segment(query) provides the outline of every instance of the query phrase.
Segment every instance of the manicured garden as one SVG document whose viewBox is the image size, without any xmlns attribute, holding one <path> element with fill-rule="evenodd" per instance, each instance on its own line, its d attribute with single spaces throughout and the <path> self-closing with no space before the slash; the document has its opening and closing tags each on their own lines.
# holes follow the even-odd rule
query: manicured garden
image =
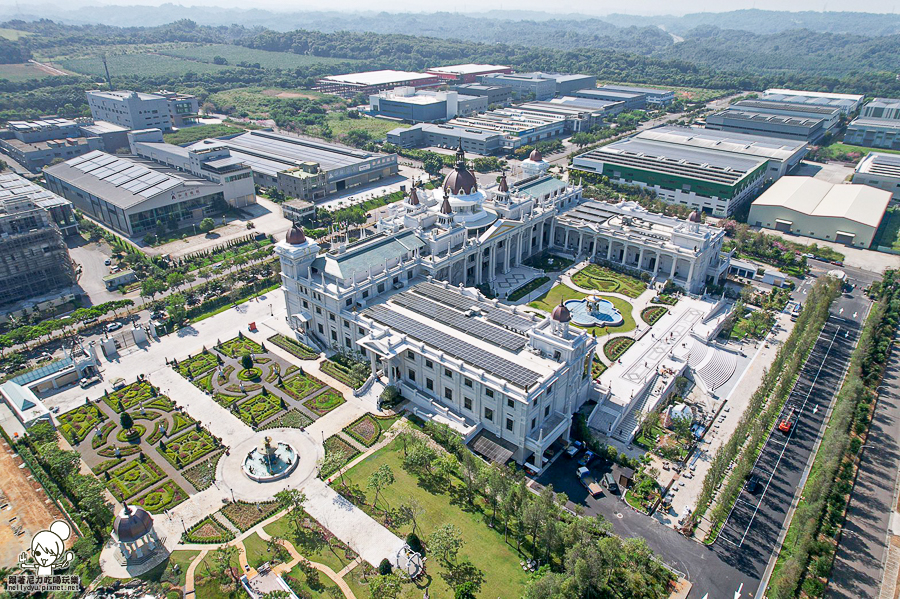
<svg viewBox="0 0 900 599">
<path fill-rule="evenodd" d="M 370 365 L 346 355 L 340 354 L 335 354 L 320 364 L 320 367 L 323 372 L 331 376 L 353 389 L 358 389 L 365 383 L 370 374 Z"/>
<path fill-rule="evenodd" d="M 608 368 L 608 366 L 595 356 L 594 357 L 591 364 L 591 375 L 594 380 L 598 379 Z"/>
<path fill-rule="evenodd" d="M 231 531 L 217 521 L 212 516 L 208 516 L 187 529 L 187 533 L 182 535 L 183 541 L 189 543 L 216 544 L 224 543 L 233 539 L 234 535 Z"/>
<path fill-rule="evenodd" d="M 224 342 L 217 346 L 216 349 L 228 357 L 239 357 L 244 351 L 254 354 L 263 353 L 263 349 L 261 345 L 239 333 L 239 336 Z"/>
<path fill-rule="evenodd" d="M 157 449 L 169 463 L 177 468 L 181 469 L 189 465 L 218 448 L 219 444 L 210 433 L 200 426 L 174 439 L 162 441 L 157 445 Z"/>
<path fill-rule="evenodd" d="M 595 264 L 589 264 L 571 276 L 573 282 L 582 288 L 596 290 L 602 292 L 622 294 L 632 298 L 636 298 L 647 289 L 647 284 L 635 277 L 622 273 L 616 272 L 608 268 Z"/>
<path fill-rule="evenodd" d="M 326 439 L 324 445 L 326 461 L 330 454 L 338 453 L 343 455 L 342 465 L 347 463 L 357 456 L 360 452 L 337 435 L 332 435 Z M 320 478 L 325 479 L 336 471 L 340 467 L 336 465 L 330 468 L 321 468 L 319 474 Z"/>
<path fill-rule="evenodd" d="M 584 299 L 588 295 L 575 290 L 565 285 L 560 284 L 555 286 L 545 294 L 528 304 L 529 307 L 541 310 L 549 314 L 559 305 L 560 300 L 579 299 Z M 623 319 L 623 323 L 616 327 L 591 327 L 583 329 L 591 333 L 595 333 L 599 336 L 611 333 L 619 333 L 633 330 L 637 326 L 632 313 L 633 307 L 630 303 L 618 297 L 600 295 L 605 299 L 611 302 L 620 313 Z"/>
<path fill-rule="evenodd" d="M 549 277 L 543 276 L 544 277 L 539 277 L 517 288 L 508 295 L 507 299 L 512 302 L 517 301 L 531 293 L 539 288 L 550 280 Z"/>
<path fill-rule="evenodd" d="M 313 420 L 305 414 L 294 408 L 279 416 L 259 427 L 258 430 L 266 430 L 276 428 L 291 428 L 302 429 L 312 424 Z"/>
<path fill-rule="evenodd" d="M 151 485 L 165 478 L 164 473 L 152 460 L 146 459 L 135 459 L 113 470 L 108 472 L 107 485 L 114 496 L 121 501 L 129 499 Z"/>
<path fill-rule="evenodd" d="M 361 444 L 366 447 L 371 447 L 380 439 L 382 432 L 391 426 L 397 418 L 380 418 L 370 414 L 365 414 L 348 425 L 343 430 L 346 434 Z"/>
<path fill-rule="evenodd" d="M 58 420 L 60 424 L 59 429 L 62 434 L 70 444 L 75 445 L 82 441 L 99 425 L 107 419 L 101 410 L 96 406 L 92 404 L 84 404 L 59 416 Z M 105 434 L 108 436 L 109 430 L 104 424 Z"/>
<path fill-rule="evenodd" d="M 276 334 L 268 338 L 268 341 L 290 353 L 299 359 L 304 360 L 315 360 L 319 354 L 313 349 L 295 340 L 280 334 Z"/>
<path fill-rule="evenodd" d="M 295 399 L 301 401 L 311 394 L 325 386 L 325 384 L 310 375 L 301 373 L 282 381 L 282 390 Z"/>
<path fill-rule="evenodd" d="M 171 480 L 166 480 L 164 483 L 151 491 L 133 501 L 148 511 L 152 514 L 157 514 L 174 507 L 188 498 L 188 494 L 175 483 Z"/>
<path fill-rule="evenodd" d="M 282 410 L 282 399 L 264 391 L 239 404 L 231 409 L 233 410 L 243 422 L 251 426 L 255 427 Z"/>
<path fill-rule="evenodd" d="M 207 372 L 215 368 L 218 364 L 218 360 L 216 356 L 207 350 L 195 356 L 190 357 L 177 363 L 176 369 L 180 374 L 186 378 L 191 379 Z"/>
<path fill-rule="evenodd" d="M 653 325 L 668 312 L 668 309 L 662 306 L 649 306 L 641 311 L 641 319 L 646 323 L 652 326 Z"/>
<path fill-rule="evenodd" d="M 104 394 L 103 401 L 118 413 L 129 410 L 136 406 L 142 405 L 146 408 L 155 408 L 170 412 L 173 406 L 169 400 L 163 396 L 159 396 L 158 390 L 147 381 L 137 381 L 112 393 Z M 161 398 L 165 400 L 157 402 L 156 400 Z"/>
<path fill-rule="evenodd" d="M 252 503 L 241 501 L 229 503 L 224 507 L 220 511 L 230 522 L 242 532 L 245 532 L 280 509 L 279 504 L 275 501 Z"/>
<path fill-rule="evenodd" d="M 338 392 L 333 389 L 329 389 L 307 400 L 303 404 L 304 406 L 319 416 L 323 416 L 334 409 L 345 403 L 344 397 Z"/>
<path fill-rule="evenodd" d="M 218 463 L 224 452 L 220 452 L 186 469 L 182 470 L 181 474 L 197 491 L 201 491 L 211 486 L 215 479 L 216 468 Z"/>
<path fill-rule="evenodd" d="M 546 252 L 540 254 L 527 259 L 522 263 L 526 266 L 549 272 L 563 271 L 567 269 L 574 263 L 571 259 Z"/>
<path fill-rule="evenodd" d="M 604 354 L 610 361 L 614 362 L 620 358 L 635 342 L 631 337 L 617 337 L 610 340 L 603 347 Z"/>
</svg>

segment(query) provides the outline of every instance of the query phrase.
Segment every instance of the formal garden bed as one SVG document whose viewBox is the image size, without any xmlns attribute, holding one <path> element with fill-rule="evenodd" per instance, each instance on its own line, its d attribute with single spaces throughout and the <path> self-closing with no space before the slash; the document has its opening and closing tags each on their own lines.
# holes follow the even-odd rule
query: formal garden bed
<svg viewBox="0 0 900 599">
<path fill-rule="evenodd" d="M 172 430 L 167 431 L 167 436 L 173 436 L 185 429 L 196 423 L 194 419 L 186 413 L 178 411 L 172 414 Z"/>
<path fill-rule="evenodd" d="M 550 281 L 549 277 L 543 276 L 532 280 L 516 289 L 507 295 L 507 299 L 510 301 L 517 301 L 531 293 Z"/>
<path fill-rule="evenodd" d="M 157 514 L 176 506 L 188 498 L 188 494 L 172 480 L 166 480 L 163 484 L 155 488 L 149 492 L 132 501 L 142 507 L 152 514 Z"/>
<path fill-rule="evenodd" d="M 151 485 L 165 478 L 165 474 L 159 466 L 149 459 L 135 459 L 107 473 L 107 486 L 113 495 L 120 501 L 129 499 Z"/>
<path fill-rule="evenodd" d="M 219 358 L 204 348 L 204 351 L 197 355 L 175 363 L 175 368 L 180 374 L 186 378 L 191 379 L 195 378 L 215 368 L 219 363 Z"/>
<path fill-rule="evenodd" d="M 119 430 L 116 435 L 116 440 L 120 443 L 138 444 L 146 431 L 146 427 L 140 424 L 134 424 L 132 428 L 128 430 Z"/>
<path fill-rule="evenodd" d="M 287 379 L 283 379 L 281 389 L 296 400 L 301 401 L 311 394 L 326 386 L 323 382 L 310 375 L 301 372 Z"/>
<path fill-rule="evenodd" d="M 182 476 L 198 491 L 202 491 L 211 486 L 215 479 L 217 465 L 224 452 L 220 452 L 188 468 L 181 471 Z"/>
<path fill-rule="evenodd" d="M 222 393 L 215 393 L 213 397 L 214 401 L 223 407 L 229 407 L 235 402 L 245 397 L 245 394 L 239 395 L 234 395 Z"/>
<path fill-rule="evenodd" d="M 595 290 L 602 292 L 623 294 L 631 298 L 636 298 L 647 289 L 647 284 L 635 277 L 614 271 L 608 268 L 595 264 L 589 264 L 571 276 L 573 282 L 584 289 Z"/>
<path fill-rule="evenodd" d="M 569 268 L 574 263 L 572 259 L 567 258 L 547 252 L 541 252 L 543 253 L 530 257 L 523 262 L 523 265 L 549 272 L 563 271 Z"/>
<path fill-rule="evenodd" d="M 250 368 L 245 368 L 238 372 L 237 377 L 239 380 L 247 382 L 252 381 L 259 381 L 262 375 L 262 370 L 258 367 L 252 367 Z"/>
<path fill-rule="evenodd" d="M 380 418 L 371 414 L 365 414 L 344 428 L 343 431 L 350 437 L 366 447 L 370 447 L 376 443 L 380 438 L 383 431 L 390 427 L 396 419 L 395 417 L 387 418 Z"/>
<path fill-rule="evenodd" d="M 661 294 L 656 296 L 649 301 L 652 303 L 670 305 L 676 305 L 678 301 L 677 297 L 670 295 Z"/>
<path fill-rule="evenodd" d="M 319 416 L 323 416 L 334 409 L 346 402 L 341 393 L 333 389 L 329 389 L 307 400 L 303 404 L 304 406 Z"/>
<path fill-rule="evenodd" d="M 84 404 L 57 417 L 60 424 L 59 429 L 61 433 L 71 445 L 76 445 L 85 439 L 92 430 L 107 419 L 107 418 L 97 406 L 92 404 Z"/>
<path fill-rule="evenodd" d="M 283 335 L 277 334 L 268 338 L 268 341 L 288 352 L 299 359 L 304 360 L 314 360 L 318 357 L 319 353 L 304 344 Z"/>
<path fill-rule="evenodd" d="M 104 395 L 103 399 L 105 403 L 118 413 L 129 410 L 138 405 L 143 405 L 146 407 L 158 407 L 149 405 L 159 396 L 158 390 L 147 381 L 137 381 L 118 390 Z"/>
<path fill-rule="evenodd" d="M 208 393 L 212 393 L 214 389 L 212 380 L 215 373 L 210 371 L 209 373 L 191 380 L 192 383 L 201 390 Z"/>
<path fill-rule="evenodd" d="M 610 361 L 616 361 L 635 343 L 634 339 L 627 337 L 617 337 L 605 343 L 603 348 L 604 354 Z"/>
<path fill-rule="evenodd" d="M 641 312 L 641 319 L 646 323 L 652 326 L 668 312 L 668 308 L 661 306 L 651 306 L 643 309 Z"/>
<path fill-rule="evenodd" d="M 180 470 L 220 447 L 218 441 L 207 431 L 200 426 L 174 439 L 160 442 L 157 446 L 159 453 L 171 464 Z"/>
<path fill-rule="evenodd" d="M 219 511 L 237 528 L 242 532 L 245 532 L 280 509 L 280 505 L 275 501 L 252 503 L 241 501 L 229 503 Z"/>
<path fill-rule="evenodd" d="M 109 434 L 116 428 L 116 423 L 112 421 L 107 421 L 100 429 L 98 434 L 94 434 L 91 439 L 91 445 L 92 449 L 98 449 L 107 443 Z"/>
<path fill-rule="evenodd" d="M 313 423 L 313 419 L 298 410 L 294 408 L 260 426 L 257 430 L 267 430 L 277 428 L 290 428 L 303 429 Z"/>
<path fill-rule="evenodd" d="M 335 354 L 320 364 L 321 370 L 351 388 L 356 389 L 360 388 L 366 381 L 370 374 L 371 370 L 370 365 L 363 361 L 356 359 L 348 354 Z"/>
<path fill-rule="evenodd" d="M 156 443 L 167 434 L 168 421 L 164 420 L 161 420 L 154 423 L 154 427 L 151 433 L 147 438 L 146 441 L 150 446 Z"/>
<path fill-rule="evenodd" d="M 277 362 L 273 362 L 265 367 L 266 374 L 265 377 L 265 382 L 272 384 L 276 383 L 279 378 L 281 374 L 281 370 L 280 366 Z"/>
<path fill-rule="evenodd" d="M 228 529 L 217 521 L 212 516 L 208 516 L 189 528 L 186 533 L 182 535 L 183 541 L 187 543 L 214 544 L 219 544 L 227 542 L 233 539 L 235 535 Z"/>
<path fill-rule="evenodd" d="M 124 458 L 113 458 L 102 461 L 91 469 L 95 474 L 102 474 L 105 472 L 114 468 L 123 462 L 124 462 Z"/>
<path fill-rule="evenodd" d="M 216 349 L 225 355 L 233 358 L 239 356 L 244 352 L 248 352 L 252 354 L 257 354 L 265 352 L 263 348 L 259 343 L 245 337 L 239 332 L 239 336 L 217 345 Z"/>
<path fill-rule="evenodd" d="M 345 456 L 341 464 L 345 465 L 361 453 L 354 447 L 337 435 L 332 435 L 325 440 L 324 447 L 326 460 L 331 453 L 340 453 Z M 319 475 L 323 480 L 338 470 L 338 465 L 327 469 L 321 467 Z"/>
<path fill-rule="evenodd" d="M 281 399 L 264 391 L 263 392 L 246 400 L 239 404 L 232 406 L 232 409 L 244 423 L 256 427 L 267 419 L 280 412 L 284 407 Z"/>
<path fill-rule="evenodd" d="M 597 380 L 609 367 L 604 363 L 595 355 L 592 360 L 591 367 L 591 373 L 592 379 Z"/>
<path fill-rule="evenodd" d="M 141 446 L 137 445 L 132 445 L 121 447 L 114 445 L 110 445 L 105 447 L 104 447 L 97 451 L 97 455 L 110 458 L 114 457 L 129 456 L 142 452 Z"/>
</svg>

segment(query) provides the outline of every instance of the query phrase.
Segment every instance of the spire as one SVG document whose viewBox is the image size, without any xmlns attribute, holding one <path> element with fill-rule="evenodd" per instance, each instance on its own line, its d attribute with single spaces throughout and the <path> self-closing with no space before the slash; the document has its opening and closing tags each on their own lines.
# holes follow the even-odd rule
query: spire
<svg viewBox="0 0 900 599">
<path fill-rule="evenodd" d="M 460 136 L 458 143 L 458 147 L 456 153 L 457 162 L 457 166 L 464 166 L 465 162 L 465 154 L 462 145 L 462 140 Z"/>
<path fill-rule="evenodd" d="M 449 202 L 449 198 L 447 189 L 444 190 L 443 202 L 440 208 L 440 213 L 446 215 L 452 214 L 452 210 Z"/>
<path fill-rule="evenodd" d="M 505 170 L 501 170 L 501 176 L 498 191 L 505 193 L 509 191 Z"/>
<path fill-rule="evenodd" d="M 418 206 L 420 203 L 415 186 L 412 186 L 410 191 L 409 200 L 409 204 L 413 206 Z"/>
<path fill-rule="evenodd" d="M 128 504 L 127 505 L 127 501 L 123 501 L 123 513 L 126 515 L 131 515 L 132 511 Z"/>
</svg>

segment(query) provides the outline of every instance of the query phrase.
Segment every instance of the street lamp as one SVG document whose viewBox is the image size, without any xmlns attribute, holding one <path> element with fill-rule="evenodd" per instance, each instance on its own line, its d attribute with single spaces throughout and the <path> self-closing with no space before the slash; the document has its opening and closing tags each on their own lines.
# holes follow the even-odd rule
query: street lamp
<svg viewBox="0 0 900 599">
<path fill-rule="evenodd" d="M 183 526 L 184 533 L 187 534 L 186 528 L 183 517 L 181 517 L 181 522 Z"/>
</svg>

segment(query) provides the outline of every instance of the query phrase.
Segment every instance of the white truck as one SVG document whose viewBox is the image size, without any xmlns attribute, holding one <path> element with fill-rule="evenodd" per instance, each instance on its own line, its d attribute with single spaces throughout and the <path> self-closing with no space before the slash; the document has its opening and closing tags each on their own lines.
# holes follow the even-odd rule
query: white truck
<svg viewBox="0 0 900 599">
<path fill-rule="evenodd" d="M 588 491 L 591 496 L 596 497 L 600 496 L 602 493 L 602 488 L 598 481 L 594 477 L 587 467 L 581 467 L 577 469 L 577 474 L 582 484 Z"/>
</svg>

